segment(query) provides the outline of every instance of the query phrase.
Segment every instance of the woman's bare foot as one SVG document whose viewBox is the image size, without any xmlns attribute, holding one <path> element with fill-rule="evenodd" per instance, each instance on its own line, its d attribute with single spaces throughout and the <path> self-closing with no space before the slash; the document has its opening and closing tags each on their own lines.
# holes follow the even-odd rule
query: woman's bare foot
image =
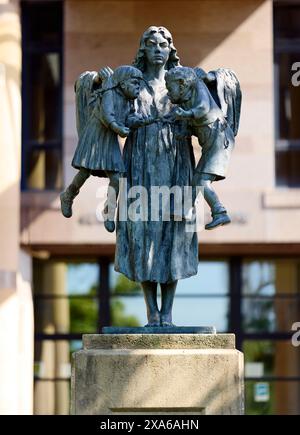
<svg viewBox="0 0 300 435">
<path fill-rule="evenodd" d="M 161 320 L 160 318 L 161 324 L 161 326 L 166 327 L 172 327 L 176 326 L 172 323 L 172 317 L 170 313 L 166 313 L 168 314 L 161 314 Z"/>
<path fill-rule="evenodd" d="M 148 317 L 148 323 L 144 326 L 147 327 L 159 327 L 161 325 L 159 312 L 154 312 L 156 313 L 149 314 Z"/>
</svg>

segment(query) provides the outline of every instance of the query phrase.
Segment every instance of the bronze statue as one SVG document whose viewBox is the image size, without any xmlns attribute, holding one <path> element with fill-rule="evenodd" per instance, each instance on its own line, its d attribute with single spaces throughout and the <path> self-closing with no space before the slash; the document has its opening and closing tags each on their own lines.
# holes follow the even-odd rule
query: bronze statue
<svg viewBox="0 0 300 435">
<path fill-rule="evenodd" d="M 120 104 L 116 102 L 115 94 L 123 90 L 121 81 L 116 80 L 116 89 L 112 85 L 115 73 L 107 66 L 98 72 L 87 73 L 79 81 L 79 87 L 84 83 L 84 92 L 79 92 L 76 84 L 77 112 L 79 143 L 72 164 L 81 170 L 61 197 L 63 214 L 67 217 L 71 215 L 72 202 L 82 184 L 90 174 L 109 177 L 111 185 L 118 191 L 120 175 L 126 182 L 120 194 L 118 212 L 116 216 L 116 241 L 115 270 L 124 274 L 130 279 L 141 283 L 147 308 L 148 326 L 174 327 L 172 321 L 172 307 L 178 279 L 185 279 L 198 273 L 198 243 L 196 231 L 186 231 L 191 216 L 182 209 L 182 219 L 174 213 L 165 214 L 164 205 L 159 205 L 158 218 L 152 219 L 155 206 L 150 193 L 157 187 L 172 190 L 176 185 L 181 193 L 188 187 L 195 193 L 196 186 L 204 187 L 204 197 L 212 209 L 213 221 L 205 227 L 208 229 L 231 222 L 211 185 L 212 181 L 225 178 L 226 171 L 238 126 L 241 96 L 237 79 L 230 70 L 219 70 L 206 74 L 200 69 L 189 69 L 181 66 L 171 33 L 164 27 L 151 26 L 143 33 L 133 65 L 134 87 L 136 94 L 125 93 Z M 146 212 L 135 219 L 122 219 L 122 209 L 134 206 L 136 201 L 131 192 L 139 188 L 148 194 L 140 206 Z M 203 155 L 196 169 L 190 135 L 196 135 L 203 150 Z M 122 157 L 115 144 L 117 134 L 127 137 Z M 114 230 L 113 214 L 108 212 L 109 199 L 105 211 L 109 213 L 104 226 L 110 231 Z M 105 121 L 105 108 L 117 108 L 113 117 L 115 124 Z M 158 308 L 157 297 L 158 286 L 160 286 L 162 305 Z M 112 129 L 115 133 L 99 132 L 103 128 Z M 228 92 L 229 81 L 233 80 L 232 92 Z M 96 131 L 97 140 L 91 140 L 92 131 Z M 104 138 L 109 136 L 111 140 L 104 144 Z M 191 206 L 197 197 L 194 193 Z M 92 145 L 93 153 L 89 152 Z"/>
</svg>

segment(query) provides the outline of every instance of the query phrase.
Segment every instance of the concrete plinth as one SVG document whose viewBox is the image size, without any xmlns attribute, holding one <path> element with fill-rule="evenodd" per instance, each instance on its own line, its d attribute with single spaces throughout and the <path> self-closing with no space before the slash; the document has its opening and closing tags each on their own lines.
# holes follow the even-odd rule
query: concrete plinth
<svg viewBox="0 0 300 435">
<path fill-rule="evenodd" d="M 104 414 L 182 414 L 233 415 L 244 414 L 243 355 L 235 349 L 235 338 L 233 334 L 103 334 L 101 335 L 83 335 L 83 349 L 73 354 L 71 413 L 95 415 Z"/>
</svg>

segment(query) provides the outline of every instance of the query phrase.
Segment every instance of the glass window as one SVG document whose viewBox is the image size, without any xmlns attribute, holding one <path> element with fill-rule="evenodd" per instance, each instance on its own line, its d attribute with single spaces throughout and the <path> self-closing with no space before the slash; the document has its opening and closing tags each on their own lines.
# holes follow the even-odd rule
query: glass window
<svg viewBox="0 0 300 435">
<path fill-rule="evenodd" d="M 277 185 L 279 186 L 300 187 L 300 149 L 286 149 L 284 150 L 276 150 L 276 175 Z"/>
<path fill-rule="evenodd" d="M 262 341 L 248 340 L 243 343 L 243 351 L 245 356 L 246 392 L 246 410 L 247 414 L 275 414 L 280 415 L 299 414 L 300 410 L 300 359 L 299 348 L 293 346 L 291 340 L 268 340 Z"/>
<path fill-rule="evenodd" d="M 230 311 L 233 302 L 238 302 L 242 312 L 234 324 L 236 328 L 236 339 L 245 355 L 246 393 L 246 413 L 251 414 L 291 414 L 299 412 L 300 358 L 299 347 L 293 346 L 292 340 L 286 338 L 292 335 L 292 324 L 300 320 L 300 259 L 252 259 L 232 261 L 231 267 L 237 267 L 233 275 L 242 274 L 241 286 L 233 295 L 230 291 L 231 286 L 228 260 L 200 261 L 197 276 L 180 281 L 174 303 L 173 314 L 173 322 L 179 326 L 215 326 L 218 332 L 227 332 L 235 313 Z M 33 270 L 36 342 L 35 347 L 35 381 L 36 413 L 64 413 L 68 400 L 71 353 L 82 348 L 81 333 L 97 333 L 101 322 L 100 313 L 99 283 L 101 279 L 101 264 L 107 265 L 108 260 L 97 259 L 83 262 L 55 260 L 51 259 L 42 261 L 35 258 Z M 140 285 L 113 271 L 113 264 L 109 264 L 110 308 L 111 324 L 115 326 L 142 326 L 147 323 L 145 303 Z M 58 398 L 54 394 L 61 394 L 62 399 Z M 160 306 L 160 294 L 157 300 Z M 102 306 L 109 307 L 107 302 Z"/>
<path fill-rule="evenodd" d="M 98 317 L 99 305 L 95 294 L 95 297 L 63 297 L 59 296 L 55 297 L 36 298 L 35 309 L 36 333 L 61 334 L 77 333 L 81 334 L 86 333 L 96 333 L 98 328 Z M 48 319 L 46 326 L 45 324 L 45 319 Z"/>
<path fill-rule="evenodd" d="M 28 64 L 27 66 L 29 73 L 27 84 L 28 88 L 28 103 L 27 108 L 28 112 L 29 124 L 28 140 L 36 141 L 41 144 L 46 141 L 59 141 L 61 138 L 61 123 L 59 107 L 61 103 L 61 89 L 60 66 L 60 57 L 59 53 L 32 53 L 28 58 Z"/>
<path fill-rule="evenodd" d="M 272 296 L 276 293 L 275 286 L 275 264 L 273 261 L 255 260 L 251 260 L 247 261 L 244 261 L 243 265 L 242 276 L 243 281 L 242 288 L 243 295 L 252 296 L 256 295 L 265 296 Z"/>
<path fill-rule="evenodd" d="M 84 263 L 76 262 L 70 263 L 58 259 L 42 260 L 34 259 L 33 266 L 34 309 L 35 331 L 34 384 L 34 414 L 68 414 L 70 405 L 71 354 L 82 348 L 81 335 L 85 333 L 97 333 L 99 328 L 99 299 L 97 290 L 99 285 L 99 262 Z"/>
<path fill-rule="evenodd" d="M 137 282 L 132 281 L 130 280 L 124 275 L 115 271 L 114 269 L 114 265 L 110 264 L 109 270 L 110 278 L 110 291 L 112 295 L 125 295 L 123 294 L 132 295 L 138 295 L 138 294 L 142 295 L 142 290 L 141 285 Z"/>
<path fill-rule="evenodd" d="M 62 168 L 61 151 L 55 147 L 54 149 L 44 149 L 40 146 L 32 146 L 26 153 L 26 172 L 27 176 L 26 181 L 28 189 L 59 189 L 62 185 Z"/>
<path fill-rule="evenodd" d="M 276 38 L 296 39 L 299 38 L 300 40 L 300 28 L 299 24 L 300 20 L 300 11 L 299 4 L 288 4 L 285 0 L 280 2 L 274 2 L 274 34 Z"/>
<path fill-rule="evenodd" d="M 39 44 L 60 45 L 60 34 L 62 25 L 61 2 L 59 1 L 52 0 L 45 5 L 45 1 L 40 2 L 36 1 L 34 5 L 26 4 L 27 2 L 22 2 L 24 18 L 25 18 L 27 23 L 34 23 L 34 25 L 28 25 L 27 33 L 28 41 L 32 44 Z"/>
<path fill-rule="evenodd" d="M 292 324 L 300 319 L 300 299 L 292 297 L 260 298 L 248 298 L 244 297 L 242 304 L 243 326 L 244 331 L 248 333 L 255 332 L 290 332 Z"/>
<path fill-rule="evenodd" d="M 173 314 L 173 322 L 179 326 L 215 326 L 219 332 L 224 332 L 228 330 L 229 303 L 229 269 L 228 262 L 224 260 L 218 260 L 214 261 L 200 261 L 197 275 L 184 280 L 179 280 L 174 301 Z M 143 326 L 147 323 L 146 308 L 141 287 L 138 283 L 129 280 L 121 274 L 114 272 L 112 264 L 110 270 L 110 274 L 111 278 L 110 287 L 113 298 L 111 300 L 111 310 L 112 324 L 115 326 Z M 158 305 L 161 305 L 160 291 L 158 288 Z"/>
<path fill-rule="evenodd" d="M 190 298 L 181 297 L 175 298 L 173 312 L 173 319 L 176 325 L 181 326 L 212 326 L 216 327 L 217 332 L 220 333 L 228 331 L 229 302 L 229 298 L 225 297 L 188 297 Z"/>
<path fill-rule="evenodd" d="M 99 282 L 99 265 L 96 263 L 67 263 L 67 291 L 68 295 L 94 295 Z"/>
<path fill-rule="evenodd" d="M 94 333 L 98 332 L 99 324 L 99 310 L 100 302 L 97 292 L 99 277 L 99 265 L 96 263 L 68 263 L 61 261 L 41 261 L 35 260 L 34 265 L 34 288 L 35 332 L 38 334 L 71 334 Z"/>
<path fill-rule="evenodd" d="M 300 4 L 296 4 L 292 5 L 285 2 L 274 2 L 274 57 L 276 118 L 275 122 L 276 140 L 276 185 L 294 187 L 300 186 L 300 125 L 298 121 L 300 114 L 300 86 L 293 86 L 292 81 L 292 65 L 300 60 L 300 28 L 299 24 L 300 10 Z"/>
<path fill-rule="evenodd" d="M 291 79 L 292 66 L 295 62 L 299 62 L 300 48 L 298 52 L 280 52 L 277 54 L 275 59 L 278 70 L 277 75 L 278 73 L 279 95 L 278 107 L 279 113 L 279 139 L 285 139 L 291 141 L 300 139 L 300 126 L 298 121 L 300 113 L 300 87 L 293 86 Z"/>
<path fill-rule="evenodd" d="M 22 113 L 22 189 L 53 190 L 60 190 L 62 186 L 62 74 L 63 31 L 62 24 L 63 11 L 62 2 L 52 1 L 54 2 L 22 2 Z"/>
<path fill-rule="evenodd" d="M 244 332 L 248 333 L 281 332 L 290 332 L 293 323 L 299 321 L 300 315 L 300 259 L 286 259 L 284 260 L 248 260 L 243 262 L 242 281 L 242 292 L 243 296 L 242 305 L 242 315 Z"/>
<path fill-rule="evenodd" d="M 34 371 L 35 378 L 34 383 L 34 414 L 38 415 L 69 414 L 70 400 L 71 356 L 70 349 L 70 343 L 66 340 L 43 340 L 35 342 Z"/>
<path fill-rule="evenodd" d="M 184 280 L 179 280 L 176 292 L 177 296 L 179 294 L 186 295 L 184 294 L 203 295 L 220 295 L 224 296 L 229 294 L 229 266 L 227 261 L 223 260 L 217 261 L 200 261 L 198 265 L 198 273 L 196 275 Z"/>
<path fill-rule="evenodd" d="M 110 304 L 111 312 L 111 325 L 116 326 L 123 327 L 121 326 L 136 327 L 143 326 L 147 323 L 145 303 L 144 299 L 141 295 L 137 297 L 133 296 L 113 297 Z"/>
<path fill-rule="evenodd" d="M 247 366 L 250 363 L 258 363 L 261 365 L 260 372 L 260 376 L 253 376 L 256 377 L 300 377 L 300 358 L 299 347 L 294 347 L 291 340 L 245 340 L 243 344 L 243 349 L 245 360 L 245 365 L 246 377 L 253 377 L 251 374 L 251 364 L 249 373 Z"/>
<path fill-rule="evenodd" d="M 299 397 L 300 385 L 300 381 L 286 381 L 282 380 L 274 381 L 245 381 L 245 407 L 247 415 L 300 415 L 300 402 Z"/>
</svg>

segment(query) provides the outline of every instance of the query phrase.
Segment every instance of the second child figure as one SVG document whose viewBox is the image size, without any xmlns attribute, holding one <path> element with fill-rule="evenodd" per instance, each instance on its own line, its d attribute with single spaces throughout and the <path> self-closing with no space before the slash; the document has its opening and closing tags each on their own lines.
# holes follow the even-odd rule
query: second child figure
<svg viewBox="0 0 300 435">
<path fill-rule="evenodd" d="M 182 126 L 189 134 L 197 137 L 202 150 L 202 155 L 195 169 L 192 183 L 193 189 L 193 203 L 195 202 L 197 193 L 195 188 L 198 186 L 203 188 L 204 197 L 211 210 L 213 220 L 204 227 L 209 230 L 221 225 L 230 224 L 230 219 L 226 210 L 212 186 L 212 182 L 224 179 L 227 173 L 230 158 L 234 145 L 234 137 L 237 133 L 239 121 L 241 101 L 241 95 L 239 83 L 233 71 L 226 69 L 220 69 L 207 74 L 199 68 L 176 67 L 167 72 L 165 78 L 169 96 L 172 102 L 178 105 L 173 115 L 176 119 L 183 122 Z M 193 219 L 193 208 L 186 213 L 185 219 Z M 211 86 L 210 91 L 207 86 Z"/>
<path fill-rule="evenodd" d="M 125 65 L 116 69 L 102 84 L 98 74 L 94 72 L 83 73 L 75 83 L 77 118 L 77 127 L 79 139 L 72 162 L 72 166 L 79 170 L 68 187 L 60 196 L 62 214 L 67 218 L 72 217 L 72 205 L 81 188 L 90 175 L 109 178 L 109 187 L 114 189 L 115 194 L 113 199 L 109 190 L 103 213 L 105 227 L 109 232 L 113 232 L 115 228 L 114 217 L 117 197 L 119 192 L 119 180 L 125 170 L 118 137 L 127 137 L 130 131 L 128 119 L 134 120 L 130 123 L 134 126 L 141 121 L 134 114 L 134 107 L 133 102 L 139 95 L 142 73 L 134 67 Z"/>
</svg>

